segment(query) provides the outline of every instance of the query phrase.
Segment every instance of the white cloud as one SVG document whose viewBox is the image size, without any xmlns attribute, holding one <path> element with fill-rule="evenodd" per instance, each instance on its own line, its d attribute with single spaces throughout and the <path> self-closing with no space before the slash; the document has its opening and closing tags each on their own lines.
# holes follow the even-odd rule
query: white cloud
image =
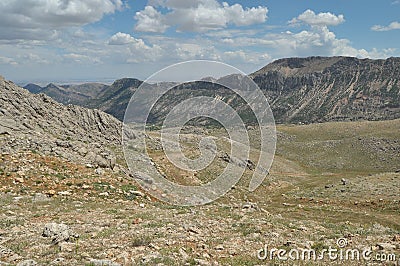
<svg viewBox="0 0 400 266">
<path fill-rule="evenodd" d="M 246 70 L 250 69 L 254 70 L 263 66 L 264 66 L 271 61 L 271 56 L 267 53 L 258 52 L 249 50 L 236 50 L 232 51 L 227 51 L 223 52 L 221 57 L 222 57 L 225 62 L 229 62 L 231 64 L 238 66 L 240 65 L 243 69 L 247 68 Z"/>
<path fill-rule="evenodd" d="M 174 55 L 175 55 L 180 59 L 182 60 L 199 59 L 220 60 L 221 59 L 216 50 L 213 46 L 208 46 L 203 44 L 187 43 L 178 43 L 180 44 L 176 44 L 176 47 Z"/>
<path fill-rule="evenodd" d="M 395 21 L 391 23 L 387 26 L 375 25 L 372 27 L 371 26 L 371 30 L 376 31 L 388 31 L 400 29 L 400 22 Z"/>
<path fill-rule="evenodd" d="M 48 64 L 51 62 L 46 59 L 45 59 L 38 55 L 33 53 L 26 53 L 28 54 L 20 55 L 17 57 L 22 61 L 26 63 L 42 64 Z"/>
<path fill-rule="evenodd" d="M 327 26 L 315 26 L 307 30 L 303 30 L 299 32 L 293 32 L 289 31 L 278 33 L 269 33 L 261 37 L 251 36 L 246 36 L 226 38 L 219 38 L 224 47 L 236 47 L 235 51 L 229 51 L 224 54 L 225 58 L 244 58 L 244 51 L 247 58 L 253 58 L 252 62 L 256 62 L 255 58 L 250 56 L 254 51 L 268 51 L 267 59 L 272 57 L 279 58 L 299 56 L 300 57 L 316 55 L 327 56 L 350 56 L 359 57 L 382 58 L 395 55 L 395 50 L 391 49 L 386 49 L 380 50 L 374 49 L 368 50 L 354 48 L 349 39 L 341 39 L 336 36 L 334 32 L 330 31 Z"/>
<path fill-rule="evenodd" d="M 288 23 L 292 24 L 303 23 L 313 26 L 335 26 L 340 24 L 344 22 L 345 20 L 343 15 L 335 15 L 329 12 L 316 14 L 315 12 L 309 9 L 308 9 L 297 17 L 293 19 Z"/>
<path fill-rule="evenodd" d="M 120 32 L 117 33 L 111 37 L 108 43 L 110 45 L 124 45 L 132 43 L 134 43 L 142 41 L 143 40 L 138 40 L 133 37 L 129 34 L 128 34 Z"/>
<path fill-rule="evenodd" d="M 143 39 L 138 39 L 126 33 L 118 32 L 111 37 L 107 42 L 108 46 L 115 46 L 111 49 L 108 47 L 104 48 L 107 52 L 109 57 L 116 57 L 112 60 L 116 60 L 120 62 L 137 63 L 143 62 L 154 61 L 158 59 L 163 54 L 163 49 L 158 45 L 147 45 Z"/>
<path fill-rule="evenodd" d="M 73 34 L 74 37 L 79 38 L 84 38 L 86 36 L 85 32 L 81 29 L 77 29 Z"/>
<path fill-rule="evenodd" d="M 150 2 L 155 6 L 146 6 L 144 10 L 137 12 L 135 18 L 137 22 L 135 29 L 139 31 L 156 32 L 163 32 L 170 27 L 175 26 L 178 31 L 201 32 L 226 28 L 230 24 L 238 26 L 245 26 L 265 22 L 267 18 L 268 8 L 260 6 L 249 8 L 244 8 L 239 4 L 230 5 L 225 2 L 221 4 L 215 0 L 192 0 L 188 1 L 166 0 L 155 0 Z M 160 5 L 170 11 L 163 14 L 155 8 Z"/>
<path fill-rule="evenodd" d="M 18 64 L 14 59 L 7 57 L 0 56 L 0 66 L 1 64 L 10 65 L 18 65 Z"/>
<path fill-rule="evenodd" d="M 205 33 L 206 36 L 218 38 L 230 38 L 244 36 L 251 36 L 261 34 L 262 32 L 261 30 L 251 29 L 247 29 L 249 28 L 245 29 L 228 29 L 216 31 L 213 31 Z M 263 26 L 264 29 L 267 27 Z"/>
<path fill-rule="evenodd" d="M 121 0 L 28 0 L 24 1 L 14 0 L 0 1 L 0 32 L 0 39 L 33 39 L 31 40 L 49 39 L 53 34 L 52 30 L 70 27 L 77 27 L 98 21 L 106 14 L 110 14 L 123 8 L 123 4 Z"/>
<path fill-rule="evenodd" d="M 238 26 L 245 26 L 265 22 L 267 18 L 268 9 L 265 7 L 260 7 L 260 6 L 256 8 L 254 7 L 244 10 L 242 6 L 238 4 L 235 4 L 231 6 L 224 2 L 223 5 L 227 18 L 234 24 Z"/>
<path fill-rule="evenodd" d="M 144 10 L 137 12 L 136 13 L 135 18 L 137 21 L 137 23 L 135 27 L 135 30 L 139 31 L 148 32 L 164 32 L 168 27 L 168 26 L 164 24 L 164 16 L 153 7 L 151 6 L 146 6 Z"/>
<path fill-rule="evenodd" d="M 66 59 L 72 61 L 76 63 L 101 63 L 101 61 L 100 59 L 96 57 L 92 57 L 87 55 L 72 53 L 68 54 L 65 54 L 64 57 Z"/>
<path fill-rule="evenodd" d="M 208 6 L 208 7 L 212 8 L 216 8 L 221 6 L 221 5 L 218 1 L 214 0 L 184 0 L 186 1 L 178 0 L 151 0 L 147 3 L 150 5 L 157 7 L 159 6 L 170 9 L 185 9 L 196 8 L 200 5 Z"/>
</svg>

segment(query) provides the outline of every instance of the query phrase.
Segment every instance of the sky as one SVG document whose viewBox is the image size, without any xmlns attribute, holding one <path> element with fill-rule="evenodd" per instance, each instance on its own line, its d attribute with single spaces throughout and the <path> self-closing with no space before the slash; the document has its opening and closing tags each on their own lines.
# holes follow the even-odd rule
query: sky
<svg viewBox="0 0 400 266">
<path fill-rule="evenodd" d="M 172 64 L 194 59 L 213 60 L 229 64 L 247 73 L 251 73 L 277 59 L 289 57 L 328 56 L 352 56 L 362 58 L 386 58 L 400 55 L 400 0 L 328 0 L 249 0 L 245 1 L 229 0 L 224 1 L 210 0 L 150 0 L 146 1 L 102 0 L 1 0 L 0 8 L 0 75 L 16 82 L 51 82 L 108 81 L 124 77 L 132 77 L 144 80 L 157 71 Z"/>
</svg>

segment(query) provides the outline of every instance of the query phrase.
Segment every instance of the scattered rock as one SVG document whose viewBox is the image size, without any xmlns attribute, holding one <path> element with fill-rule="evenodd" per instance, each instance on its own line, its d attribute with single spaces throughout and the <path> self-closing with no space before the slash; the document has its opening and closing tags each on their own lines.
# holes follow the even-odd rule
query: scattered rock
<svg viewBox="0 0 400 266">
<path fill-rule="evenodd" d="M 110 166 L 110 162 L 106 159 L 103 157 L 99 155 L 98 154 L 95 158 L 95 162 L 99 167 L 104 168 L 109 168 Z"/>
<path fill-rule="evenodd" d="M 24 198 L 25 197 L 19 196 L 18 197 L 14 197 L 14 199 L 12 199 L 16 202 L 19 202 L 20 200 Z"/>
<path fill-rule="evenodd" d="M 215 250 L 221 251 L 224 250 L 224 246 L 222 245 L 217 245 L 215 248 Z"/>
<path fill-rule="evenodd" d="M 207 266 L 212 265 L 212 264 L 205 260 L 201 259 L 199 259 L 195 258 L 194 261 L 199 265 L 203 266 Z"/>
<path fill-rule="evenodd" d="M 294 242 L 290 240 L 286 241 L 284 244 L 284 246 L 288 246 L 286 247 L 291 246 L 295 245 L 295 242 Z"/>
<path fill-rule="evenodd" d="M 253 211 L 258 210 L 258 205 L 256 203 L 248 202 L 242 205 L 242 210 Z"/>
<path fill-rule="evenodd" d="M 65 259 L 60 257 L 61 258 L 57 258 L 51 262 L 51 265 L 57 265 L 62 263 L 66 260 Z"/>
<path fill-rule="evenodd" d="M 35 202 L 45 202 L 50 200 L 50 196 L 49 198 L 50 195 L 46 195 L 41 193 L 36 193 L 33 198 L 32 201 Z"/>
<path fill-rule="evenodd" d="M 22 257 L 15 253 L 10 249 L 0 245 L 0 257 L 2 260 L 6 259 L 6 261 L 13 262 L 17 260 L 22 259 L 20 258 Z"/>
<path fill-rule="evenodd" d="M 179 251 L 179 253 L 183 261 L 187 261 L 189 258 L 189 256 L 184 249 L 185 248 L 180 248 Z"/>
<path fill-rule="evenodd" d="M 42 236 L 47 237 L 51 237 L 52 239 L 53 244 L 57 244 L 66 241 L 72 241 L 80 237 L 76 234 L 68 227 L 70 226 L 63 224 L 51 223 L 47 223 L 49 224 L 46 224 L 43 231 Z"/>
<path fill-rule="evenodd" d="M 162 258 L 162 257 L 158 252 L 156 253 L 149 254 L 143 257 L 142 256 L 142 261 L 144 264 L 148 264 L 157 259 Z"/>
<path fill-rule="evenodd" d="M 246 162 L 246 167 L 250 170 L 255 170 L 256 165 L 251 160 L 247 159 Z"/>
<path fill-rule="evenodd" d="M 76 250 L 76 245 L 77 244 L 73 243 L 61 242 L 63 243 L 59 243 L 60 251 L 63 252 L 74 252 L 72 251 Z"/>
<path fill-rule="evenodd" d="M 306 241 L 305 245 L 303 246 L 307 249 L 312 249 L 313 245 L 314 247 L 315 242 L 313 241 Z"/>
<path fill-rule="evenodd" d="M 31 260 L 25 260 L 21 262 L 18 263 L 17 266 L 36 266 L 37 264 L 37 262 L 33 260 L 29 259 Z"/>
<path fill-rule="evenodd" d="M 134 224 L 138 224 L 142 223 L 143 219 L 142 221 L 142 218 L 136 218 L 134 219 L 133 219 L 132 223 Z"/>
<path fill-rule="evenodd" d="M 197 228 L 193 226 L 189 226 L 188 228 L 187 226 L 187 231 L 191 233 L 197 234 L 201 234 L 201 231 Z"/>
<path fill-rule="evenodd" d="M 82 148 L 79 148 L 77 152 L 78 152 L 78 154 L 82 156 L 87 156 L 85 155 L 89 152 L 88 151 L 85 147 L 80 147 Z"/>
<path fill-rule="evenodd" d="M 376 246 L 377 248 L 378 246 L 379 250 L 392 250 L 396 249 L 396 246 L 392 244 L 388 243 L 377 243 Z"/>
<path fill-rule="evenodd" d="M 103 175 L 104 171 L 100 168 L 97 168 L 95 171 L 96 174 L 99 175 Z"/>
<path fill-rule="evenodd" d="M 56 195 L 56 191 L 54 190 L 49 190 L 45 192 L 45 193 L 51 197 L 55 195 Z"/>
<path fill-rule="evenodd" d="M 67 148 L 71 148 L 72 146 L 70 142 L 69 141 L 65 141 L 57 140 L 56 143 L 57 146 L 60 147 Z"/>
<path fill-rule="evenodd" d="M 342 185 L 347 185 L 348 181 L 346 179 L 343 178 L 341 179 Z"/>
<path fill-rule="evenodd" d="M 110 260 L 102 260 L 92 259 L 91 261 L 90 259 L 90 264 L 94 266 L 121 266 L 121 264 L 114 262 Z"/>
<path fill-rule="evenodd" d="M 16 182 L 20 183 L 24 183 L 24 181 L 25 183 L 24 178 L 20 177 L 16 177 L 15 180 Z"/>
<path fill-rule="evenodd" d="M 136 196 L 140 197 L 144 197 L 146 195 L 144 193 L 140 191 L 130 190 L 129 193 Z"/>
<path fill-rule="evenodd" d="M 73 194 L 69 191 L 60 191 L 62 192 L 58 192 L 58 195 L 65 196 L 69 196 Z"/>
<path fill-rule="evenodd" d="M 296 205 L 294 204 L 292 204 L 284 202 L 283 204 L 282 202 L 282 205 L 288 207 L 292 207 Z"/>
</svg>

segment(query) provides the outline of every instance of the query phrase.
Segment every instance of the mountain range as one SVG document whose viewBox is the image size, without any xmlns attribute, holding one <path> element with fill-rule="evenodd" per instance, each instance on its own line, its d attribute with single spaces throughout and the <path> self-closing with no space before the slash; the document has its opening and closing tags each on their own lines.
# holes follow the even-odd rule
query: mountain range
<svg viewBox="0 0 400 266">
<path fill-rule="evenodd" d="M 277 123 L 310 123 L 332 121 L 376 120 L 383 120 L 400 118 L 400 58 L 393 58 L 374 60 L 349 57 L 310 57 L 306 58 L 290 58 L 277 60 L 249 75 L 267 97 Z M 137 79 L 126 78 L 115 81 L 111 86 L 97 83 L 90 83 L 79 85 L 60 85 L 50 84 L 44 87 L 33 84 L 29 84 L 24 87 L 33 93 L 43 93 L 64 104 L 74 104 L 90 108 L 99 109 L 114 116 L 120 120 L 123 120 L 126 107 L 135 91 L 143 82 Z M 240 99 L 235 93 L 229 92 L 224 88 L 217 88 L 212 84 L 220 81 L 208 78 L 201 82 L 192 83 L 184 86 L 184 92 L 179 93 L 179 97 L 163 97 L 164 102 L 160 103 L 164 108 L 161 113 L 166 113 L 168 108 L 172 108 L 172 101 L 182 100 L 194 94 L 198 94 L 200 90 L 208 96 L 219 96 L 226 102 Z M 243 109 L 244 102 L 239 102 L 235 108 Z M 165 115 L 153 114 L 161 119 Z M 177 96 L 176 91 L 171 93 Z"/>
</svg>

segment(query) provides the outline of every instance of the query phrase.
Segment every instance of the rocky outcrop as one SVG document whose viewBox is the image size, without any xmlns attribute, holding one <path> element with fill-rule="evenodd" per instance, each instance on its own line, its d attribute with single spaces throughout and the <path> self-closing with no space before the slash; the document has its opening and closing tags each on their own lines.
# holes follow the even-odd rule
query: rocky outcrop
<svg viewBox="0 0 400 266">
<path fill-rule="evenodd" d="M 103 167 L 114 167 L 116 160 L 114 155 L 109 148 L 121 145 L 121 133 L 122 125 L 117 119 L 99 110 L 93 110 L 71 105 L 62 105 L 44 94 L 34 95 L 10 82 L 3 79 L 0 83 L 0 153 L 10 153 L 21 150 L 36 151 L 51 155 L 56 155 L 75 162 L 91 164 Z"/>
</svg>

